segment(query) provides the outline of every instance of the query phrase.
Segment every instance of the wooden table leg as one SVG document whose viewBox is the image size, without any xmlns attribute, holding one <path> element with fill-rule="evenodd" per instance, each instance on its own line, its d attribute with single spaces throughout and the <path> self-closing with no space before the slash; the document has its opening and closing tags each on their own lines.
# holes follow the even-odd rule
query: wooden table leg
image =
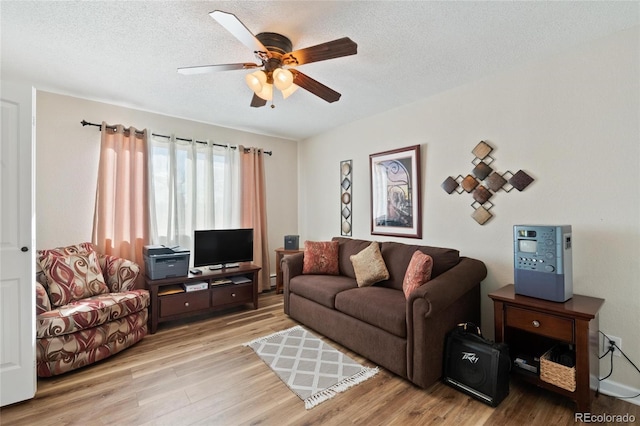
<svg viewBox="0 0 640 426">
<path fill-rule="evenodd" d="M 494 338 L 495 342 L 499 343 L 504 342 L 504 326 L 503 303 L 499 301 L 494 301 Z"/>
<path fill-rule="evenodd" d="M 281 262 L 283 257 L 283 253 L 281 251 L 277 250 L 276 251 L 276 294 L 279 294 L 283 292 L 283 275 L 281 267 Z"/>
<path fill-rule="evenodd" d="M 149 314 L 148 321 L 149 330 L 150 334 L 155 334 L 157 330 L 158 324 L 158 308 L 159 310 L 158 287 L 153 287 L 149 290 L 150 296 L 150 304 L 148 314 Z"/>
<path fill-rule="evenodd" d="M 589 343 L 589 322 L 584 320 L 577 319 L 575 322 L 575 350 L 576 362 L 575 366 L 576 382 L 576 412 L 590 412 L 590 402 L 591 397 L 590 382 L 589 352 L 591 349 Z"/>
</svg>

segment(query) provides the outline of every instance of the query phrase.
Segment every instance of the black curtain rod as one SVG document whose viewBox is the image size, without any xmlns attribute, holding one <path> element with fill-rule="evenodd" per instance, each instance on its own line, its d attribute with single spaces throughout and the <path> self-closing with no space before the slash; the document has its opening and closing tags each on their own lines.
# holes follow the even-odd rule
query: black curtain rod
<svg viewBox="0 0 640 426">
<path fill-rule="evenodd" d="M 102 125 L 100 124 L 88 122 L 86 120 L 82 120 L 81 123 L 82 126 L 93 126 L 98 127 L 101 131 Z M 205 141 L 201 141 L 190 139 L 176 137 L 175 139 L 177 140 L 189 142 L 194 142 L 202 144 L 209 144 Z M 170 136 L 152 133 L 152 137 L 153 136 L 170 139 Z M 212 145 L 222 147 L 227 147 L 227 145 L 212 143 Z M 263 151 L 263 153 L 270 156 L 272 155 L 272 151 Z M 116 126 L 107 126 L 108 129 L 116 130 Z M 248 148 L 244 148 L 245 152 L 249 152 L 251 150 Z M 238 148 L 235 146 L 230 146 L 230 148 L 234 149 Z M 143 132 L 137 131 L 136 134 L 143 134 Z"/>
<path fill-rule="evenodd" d="M 85 121 L 87 120 L 82 120 L 81 122 L 82 126 L 87 126 L 87 125 L 91 126 L 95 126 L 99 128 L 101 131 L 102 125 L 100 124 L 92 123 Z M 107 128 L 115 131 L 117 128 L 117 126 L 107 126 Z M 136 131 L 136 135 L 137 134 L 141 135 L 145 132 L 141 131 Z M 125 131 L 129 131 L 129 128 L 125 128 Z"/>
</svg>

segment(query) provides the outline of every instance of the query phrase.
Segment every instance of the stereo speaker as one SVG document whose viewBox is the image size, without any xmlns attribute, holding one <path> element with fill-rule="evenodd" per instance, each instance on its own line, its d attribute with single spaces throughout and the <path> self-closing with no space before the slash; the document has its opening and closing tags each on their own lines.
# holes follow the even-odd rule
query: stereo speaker
<svg viewBox="0 0 640 426">
<path fill-rule="evenodd" d="M 459 326 L 448 334 L 446 339 L 444 359 L 444 381 L 451 386 L 493 407 L 497 406 L 509 393 L 509 373 L 511 364 L 507 345 L 494 343 L 485 339 L 477 332 L 466 331 Z"/>
<path fill-rule="evenodd" d="M 573 297 L 572 276 L 572 236 L 571 225 L 514 225 L 514 279 L 515 293 L 557 302 L 564 302 Z"/>
<path fill-rule="evenodd" d="M 287 250 L 298 250 L 299 248 L 299 236 L 297 235 L 286 235 L 284 238 L 284 249 Z"/>
</svg>

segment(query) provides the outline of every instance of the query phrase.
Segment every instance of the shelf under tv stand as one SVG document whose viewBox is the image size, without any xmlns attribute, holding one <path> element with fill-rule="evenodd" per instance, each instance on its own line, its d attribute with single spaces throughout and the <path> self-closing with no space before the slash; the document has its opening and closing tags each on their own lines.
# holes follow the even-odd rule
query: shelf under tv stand
<svg viewBox="0 0 640 426">
<path fill-rule="evenodd" d="M 261 268 L 250 263 L 241 263 L 237 266 L 212 270 L 208 268 L 199 268 L 203 273 L 195 274 L 190 273 L 186 276 L 175 277 L 153 280 L 146 278 L 146 287 L 150 293 L 150 305 L 149 328 L 151 334 L 157 332 L 158 323 L 180 319 L 218 310 L 252 303 L 254 309 L 258 309 L 258 273 Z M 201 282 L 206 282 L 206 289 L 188 292 L 183 289 L 183 284 L 192 284 Z M 235 277 L 246 277 L 248 281 L 238 284 L 221 282 Z"/>
</svg>

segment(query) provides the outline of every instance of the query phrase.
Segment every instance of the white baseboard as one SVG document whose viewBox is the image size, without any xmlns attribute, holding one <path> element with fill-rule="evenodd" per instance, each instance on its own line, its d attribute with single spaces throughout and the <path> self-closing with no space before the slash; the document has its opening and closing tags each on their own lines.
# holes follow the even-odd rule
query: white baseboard
<svg viewBox="0 0 640 426">
<path fill-rule="evenodd" d="M 270 286 L 271 288 L 275 288 L 276 286 L 276 274 L 271 274 L 270 277 Z"/>
<path fill-rule="evenodd" d="M 628 396 L 638 395 L 640 393 L 640 389 L 635 388 L 613 381 L 607 380 L 603 380 L 600 384 L 600 393 L 618 398 Z M 637 396 L 633 398 L 620 398 L 624 401 L 640 406 L 640 396 Z"/>
</svg>

